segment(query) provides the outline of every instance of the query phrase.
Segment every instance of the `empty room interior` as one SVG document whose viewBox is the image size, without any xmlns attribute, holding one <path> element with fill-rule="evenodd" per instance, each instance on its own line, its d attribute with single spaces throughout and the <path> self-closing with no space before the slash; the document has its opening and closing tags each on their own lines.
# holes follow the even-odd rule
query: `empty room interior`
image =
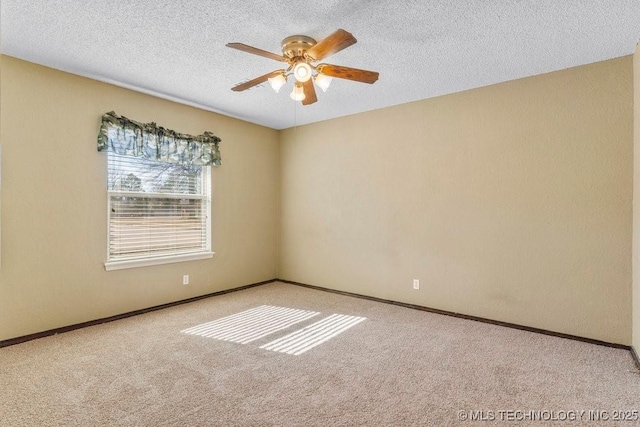
<svg viewBox="0 0 640 427">
<path fill-rule="evenodd" d="M 275 2 L 107 2 L 1 0 L 0 13 L 0 425 L 261 425 L 465 425 L 507 422 L 640 425 L 640 60 L 640 3 L 634 0 L 582 2 L 526 1 L 327 2 L 320 4 Z"/>
</svg>

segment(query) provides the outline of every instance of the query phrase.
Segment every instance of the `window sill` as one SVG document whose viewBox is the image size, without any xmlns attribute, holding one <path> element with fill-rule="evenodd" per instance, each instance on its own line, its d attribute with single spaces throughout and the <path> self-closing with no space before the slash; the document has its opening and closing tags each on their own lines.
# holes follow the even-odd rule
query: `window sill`
<svg viewBox="0 0 640 427">
<path fill-rule="evenodd" d="M 107 271 L 124 269 L 141 267 L 189 261 L 212 258 L 215 253 L 213 252 L 200 252 L 198 253 L 194 253 L 152 258 L 112 261 L 106 262 L 104 265 Z"/>
</svg>

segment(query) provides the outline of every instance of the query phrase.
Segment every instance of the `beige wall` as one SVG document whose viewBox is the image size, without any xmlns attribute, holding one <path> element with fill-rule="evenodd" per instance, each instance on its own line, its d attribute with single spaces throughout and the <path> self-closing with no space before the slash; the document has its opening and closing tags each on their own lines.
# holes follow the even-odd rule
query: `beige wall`
<svg viewBox="0 0 640 427">
<path fill-rule="evenodd" d="M 632 57 L 627 57 L 286 130 L 281 137 L 280 278 L 622 344 L 631 344 L 631 279 L 633 148 Z M 420 278 L 421 290 L 412 290 L 412 278 Z"/>
<path fill-rule="evenodd" d="M 633 312 L 633 337 L 632 344 L 639 353 L 640 351 L 640 42 L 636 48 L 633 58 L 633 75 L 634 81 L 633 85 L 634 101 L 634 178 L 633 203 L 634 207 L 633 212 Z"/>
<path fill-rule="evenodd" d="M 633 125 L 633 78 L 637 107 L 639 70 L 633 76 L 632 56 L 278 132 L 244 122 L 2 56 L 0 88 L 0 140 L 2 148 L 2 247 L 0 275 L 0 340 L 244 285 L 276 277 L 623 344 L 631 344 Z M 210 130 L 222 138 L 223 167 L 213 170 L 213 259 L 109 272 L 104 271 L 106 236 L 106 158 L 95 147 L 100 115 L 108 110 L 142 121 L 152 121 L 189 134 Z M 640 292 L 636 292 L 634 345 L 640 347 Z M 422 280 L 419 292 L 410 289 L 413 277 Z M 182 274 L 191 274 L 191 285 L 181 286 Z"/>
<path fill-rule="evenodd" d="M 279 134 L 273 130 L 39 66 L 4 56 L 2 62 L 0 139 L 2 144 L 2 247 L 0 275 L 0 340 L 103 317 L 275 278 L 279 189 Z M 103 268 L 106 252 L 106 156 L 95 149 L 101 114 L 110 110 L 143 122 L 152 121 L 184 133 L 200 134 L 207 129 L 222 138 L 223 167 L 213 169 L 213 249 L 216 253 L 213 259 L 107 272 Z M 191 284 L 182 287 L 182 274 L 190 274 Z"/>
</svg>

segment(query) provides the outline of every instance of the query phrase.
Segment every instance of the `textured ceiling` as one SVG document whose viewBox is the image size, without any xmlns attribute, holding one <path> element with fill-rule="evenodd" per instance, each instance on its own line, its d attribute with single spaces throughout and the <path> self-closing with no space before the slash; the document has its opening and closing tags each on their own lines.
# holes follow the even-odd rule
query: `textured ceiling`
<svg viewBox="0 0 640 427">
<path fill-rule="evenodd" d="M 640 0 L 477 0 L 369 1 L 327 0 L 316 2 L 209 0 L 1 0 L 1 49 L 4 54 L 196 106 L 277 129 L 314 122 L 622 56 L 632 54 L 640 36 Z M 290 100 L 291 82 L 277 94 L 266 84 L 238 94 L 229 89 L 236 84 L 281 67 L 281 63 L 225 47 L 227 42 L 240 42 L 279 54 L 281 40 L 288 35 L 301 34 L 320 40 L 340 27 L 351 32 L 359 42 L 322 62 L 378 71 L 380 80 L 372 85 L 335 79 L 326 93 L 318 91 L 318 102 L 307 107 Z"/>
</svg>

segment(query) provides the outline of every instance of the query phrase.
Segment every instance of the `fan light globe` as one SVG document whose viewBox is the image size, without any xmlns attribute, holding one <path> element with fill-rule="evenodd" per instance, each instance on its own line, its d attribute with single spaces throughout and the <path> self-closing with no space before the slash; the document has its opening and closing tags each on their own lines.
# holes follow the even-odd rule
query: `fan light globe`
<svg viewBox="0 0 640 427">
<path fill-rule="evenodd" d="M 312 70 L 309 64 L 305 62 L 298 62 L 295 66 L 293 70 L 294 76 L 297 81 L 302 82 L 306 82 L 311 78 L 312 74 Z"/>
<path fill-rule="evenodd" d="M 277 93 L 278 93 L 280 89 L 284 86 L 287 80 L 284 74 L 280 74 L 276 76 L 268 79 L 268 81 L 273 90 Z"/>
<path fill-rule="evenodd" d="M 323 92 L 326 92 L 333 78 L 323 74 L 318 73 L 315 77 L 315 82 L 317 86 L 321 88 Z"/>
<path fill-rule="evenodd" d="M 298 82 L 296 82 L 296 83 L 293 90 L 290 95 L 291 98 L 296 101 L 301 101 L 305 99 L 305 96 L 302 84 Z"/>
</svg>

